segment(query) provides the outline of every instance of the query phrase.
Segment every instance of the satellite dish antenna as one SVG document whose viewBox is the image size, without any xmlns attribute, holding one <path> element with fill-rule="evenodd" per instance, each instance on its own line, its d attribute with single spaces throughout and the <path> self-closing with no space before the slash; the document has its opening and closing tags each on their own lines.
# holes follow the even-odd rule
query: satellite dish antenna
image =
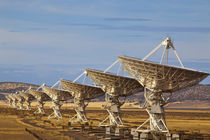
<svg viewBox="0 0 210 140">
<path fill-rule="evenodd" d="M 184 68 L 182 64 L 182 68 L 178 67 L 166 65 L 167 61 L 165 65 L 161 64 L 153 63 L 154 62 L 144 61 L 153 53 L 149 53 L 143 60 L 125 56 L 118 56 L 118 58 L 126 72 L 127 72 L 138 80 L 138 81 L 144 88 L 145 105 L 142 107 L 145 108 L 149 115 L 149 119 L 148 119 L 141 125 L 135 130 L 142 132 L 148 131 L 163 132 L 169 132 L 165 121 L 165 117 L 164 106 L 168 103 L 170 98 L 164 100 L 163 93 L 170 93 L 189 87 L 193 86 L 197 84 L 204 79 L 210 74 L 208 73 L 193 70 Z M 164 45 L 169 46 L 173 46 L 168 37 L 158 46 Z M 150 129 L 148 130 L 140 129 L 148 122 L 150 122 Z M 174 47 L 171 48 L 175 51 Z"/>
<path fill-rule="evenodd" d="M 11 94 L 8 96 L 12 99 L 13 105 L 12 103 L 13 107 L 13 108 L 17 108 L 17 102 L 18 102 L 15 96 L 13 95 L 15 94 Z"/>
<path fill-rule="evenodd" d="M 52 99 L 53 105 L 52 104 L 53 113 L 47 117 L 49 118 L 47 119 L 53 118 L 62 119 L 62 116 L 60 112 L 60 109 L 62 105 L 62 101 L 66 101 L 71 99 L 72 96 L 71 95 L 69 92 L 61 89 L 55 88 L 55 87 L 59 82 L 59 81 L 52 86 L 53 87 L 42 86 L 42 90 Z"/>
<path fill-rule="evenodd" d="M 66 80 L 60 80 L 60 82 L 62 86 L 62 88 L 70 92 L 71 94 L 74 98 L 74 102 L 76 114 L 76 115 L 68 121 L 73 122 L 74 122 L 74 119 L 77 118 L 77 122 L 80 122 L 87 123 L 88 121 L 86 117 L 86 111 L 85 109 L 88 104 L 89 103 L 85 104 L 85 100 L 87 101 L 101 96 L 105 94 L 100 88 L 94 86 L 81 84 L 74 82 L 73 82 Z"/>
<path fill-rule="evenodd" d="M 17 105 L 20 107 L 17 109 L 22 110 L 23 110 L 23 104 L 25 100 L 22 96 L 17 94 L 16 92 L 15 94 L 12 95 L 16 98 L 17 102 Z"/>
<path fill-rule="evenodd" d="M 42 85 L 38 88 L 36 90 L 30 89 L 29 92 L 31 94 L 35 97 L 38 103 L 37 108 L 37 110 L 33 113 L 36 114 L 45 114 L 44 107 L 44 102 L 49 101 L 50 101 L 51 98 L 45 93 L 42 91 L 40 91 L 42 86 L 45 86 L 45 84 Z"/>
<path fill-rule="evenodd" d="M 103 106 L 105 110 L 106 109 L 109 114 L 107 118 L 100 123 L 99 126 L 108 126 L 103 124 L 109 119 L 110 124 L 108 124 L 112 126 L 116 126 L 120 127 L 123 126 L 123 121 L 122 123 L 121 116 L 120 107 L 124 104 L 125 100 L 122 102 L 118 99 L 121 97 L 126 97 L 132 94 L 143 91 L 143 87 L 138 83 L 138 81 L 132 78 L 121 76 L 96 70 L 88 69 L 86 69 L 86 71 L 92 82 L 96 84 L 95 85 L 99 87 L 106 93 L 107 93 L 105 98 L 106 104 Z"/>
<path fill-rule="evenodd" d="M 29 89 L 30 91 L 30 87 L 28 90 L 25 91 L 19 91 L 19 93 L 25 100 L 26 106 L 26 110 L 31 110 L 31 102 L 36 98 L 34 96 L 28 93 L 28 91 Z"/>
<path fill-rule="evenodd" d="M 9 95 L 7 95 L 5 96 L 8 101 L 9 105 L 9 107 L 12 107 L 12 100 Z"/>
</svg>

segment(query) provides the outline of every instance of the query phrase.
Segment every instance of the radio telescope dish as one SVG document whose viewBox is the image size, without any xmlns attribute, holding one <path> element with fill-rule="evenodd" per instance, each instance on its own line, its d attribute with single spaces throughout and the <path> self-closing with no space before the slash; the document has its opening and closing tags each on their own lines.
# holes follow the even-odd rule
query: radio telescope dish
<svg viewBox="0 0 210 140">
<path fill-rule="evenodd" d="M 138 81 L 133 78 L 122 76 L 117 75 L 110 73 L 106 73 L 98 70 L 86 69 L 86 71 L 91 80 L 92 81 L 98 86 L 105 92 L 112 96 L 128 96 L 136 93 L 139 92 L 143 91 L 143 87 L 138 83 Z"/>
<path fill-rule="evenodd" d="M 23 91 L 19 91 L 20 95 L 23 97 L 24 97 L 26 105 L 26 110 L 31 110 L 31 102 L 35 99 L 33 95 L 30 94 Z"/>
<path fill-rule="evenodd" d="M 66 101 L 70 99 L 71 99 L 71 94 L 67 91 L 61 89 L 57 89 L 45 86 L 42 87 L 42 88 L 45 93 L 53 100 L 58 101 Z"/>
<path fill-rule="evenodd" d="M 133 76 L 138 80 L 140 84 L 148 89 L 153 92 L 174 92 L 181 89 L 188 87 L 193 86 L 197 84 L 204 79 L 209 75 L 209 73 L 201 72 L 189 69 L 159 64 L 138 59 L 124 56 L 120 56 L 118 57 L 126 72 L 127 72 Z"/>
<path fill-rule="evenodd" d="M 91 80 L 92 81 L 98 86 L 106 93 L 110 95 L 110 97 L 106 96 L 106 105 L 103 107 L 109 112 L 109 116 L 103 121 L 98 125 L 101 126 L 106 120 L 110 119 L 110 125 L 124 126 L 123 125 L 121 118 L 120 106 L 124 104 L 124 102 L 120 102 L 119 97 L 125 97 L 138 92 L 142 92 L 144 89 L 139 83 L 138 81 L 132 78 L 121 76 L 115 75 L 110 73 L 106 73 L 101 71 L 89 69 L 86 69 L 86 71 Z"/>
<path fill-rule="evenodd" d="M 134 77 L 144 87 L 145 87 L 144 91 L 145 103 L 143 108 L 145 108 L 149 115 L 149 119 L 148 119 L 141 125 L 135 131 L 146 131 L 165 132 L 169 132 L 169 131 L 166 125 L 165 118 L 164 106 L 169 103 L 170 96 L 168 99 L 164 99 L 163 93 L 171 93 L 197 84 L 204 79 L 210 74 L 208 73 L 193 70 L 184 68 L 184 66 L 181 61 L 176 51 L 170 38 L 166 38 L 163 42 L 146 56 L 143 60 L 135 58 L 124 56 L 119 56 L 118 58 L 122 65 L 125 71 Z M 183 68 L 173 66 L 165 65 L 161 64 L 166 51 L 165 62 L 167 65 L 168 61 L 168 49 L 172 48 L 180 63 Z M 160 48 L 161 46 L 165 47 L 161 60 L 160 64 L 155 63 L 153 62 L 145 61 L 148 57 Z M 143 126 L 150 121 L 150 129 L 144 130 L 140 130 Z"/>
<path fill-rule="evenodd" d="M 29 92 L 31 94 L 38 100 L 41 101 L 49 101 L 51 98 L 44 92 L 30 89 Z"/>
<path fill-rule="evenodd" d="M 86 85 L 70 81 L 66 80 L 60 80 L 63 90 L 64 89 L 70 92 L 70 93 L 73 97 L 78 98 L 81 100 L 90 100 L 101 96 L 105 94 L 104 93 L 100 88 L 94 86 L 88 85 Z"/>
<path fill-rule="evenodd" d="M 45 114 L 43 106 L 44 106 L 44 102 L 46 101 L 50 101 L 51 99 L 47 94 L 41 91 L 34 90 L 30 89 L 29 92 L 31 94 L 36 98 L 38 102 L 38 107 L 37 105 L 38 109 L 33 113 L 38 114 Z"/>
<path fill-rule="evenodd" d="M 13 94 L 13 95 L 17 100 L 19 107 L 20 110 L 23 110 L 23 104 L 25 100 L 22 96 L 17 94 Z"/>
<path fill-rule="evenodd" d="M 7 95 L 5 96 L 8 101 L 9 105 L 9 107 L 12 107 L 12 100 L 9 95 Z"/>
<path fill-rule="evenodd" d="M 80 122 L 88 122 L 87 118 L 86 117 L 86 113 L 85 109 L 88 104 L 85 104 L 85 100 L 90 100 L 101 96 L 105 94 L 100 88 L 94 86 L 81 84 L 78 83 L 65 80 L 60 80 L 60 82 L 62 86 L 62 88 L 70 92 L 71 94 L 74 98 L 75 110 L 77 114 L 69 121 L 73 122 L 74 117 L 77 117 L 77 121 Z"/>
<path fill-rule="evenodd" d="M 17 108 L 17 101 L 18 101 L 14 95 L 15 94 L 11 94 L 8 96 L 12 99 L 13 107 L 13 108 Z"/>
<path fill-rule="evenodd" d="M 52 99 L 53 103 L 53 107 L 52 107 L 54 111 L 51 115 L 48 116 L 48 119 L 53 118 L 62 119 L 62 116 L 60 112 L 60 109 L 62 105 L 62 101 L 66 101 L 71 99 L 71 97 L 72 97 L 70 93 L 66 91 L 61 89 L 57 89 L 45 86 L 42 86 L 42 90 Z"/>
</svg>

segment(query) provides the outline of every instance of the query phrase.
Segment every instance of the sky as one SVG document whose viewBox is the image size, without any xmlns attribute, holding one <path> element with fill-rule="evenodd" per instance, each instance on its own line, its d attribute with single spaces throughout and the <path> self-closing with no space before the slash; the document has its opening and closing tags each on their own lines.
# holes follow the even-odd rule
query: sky
<svg viewBox="0 0 210 140">
<path fill-rule="evenodd" d="M 185 66 L 191 68 L 202 71 L 210 72 L 210 0 L 163 0 L 159 1 L 155 0 L 82 0 L 0 0 L 0 82 L 11 81 L 39 84 L 45 82 L 50 85 L 56 82 L 60 78 L 72 80 L 75 78 L 87 68 L 93 68 L 103 70 L 116 60 L 118 55 L 124 55 L 141 58 L 145 56 L 153 49 L 164 39 L 169 35 L 172 39 L 175 47 Z M 152 58 L 156 60 L 160 60 L 160 53 L 156 53 Z M 170 60 L 175 61 L 175 56 L 171 53 Z M 210 77 L 203 82 L 210 85 Z"/>
</svg>

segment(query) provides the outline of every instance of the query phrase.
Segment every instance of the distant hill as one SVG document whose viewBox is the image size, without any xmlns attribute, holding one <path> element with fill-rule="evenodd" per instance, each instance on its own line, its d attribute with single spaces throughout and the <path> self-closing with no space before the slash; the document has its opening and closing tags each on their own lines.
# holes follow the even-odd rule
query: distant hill
<svg viewBox="0 0 210 140">
<path fill-rule="evenodd" d="M 172 96 L 171 101 L 173 102 L 177 102 L 189 100 L 192 101 L 196 100 L 203 101 L 210 101 L 210 85 L 198 85 L 188 88 L 185 89 L 178 92 L 173 93 Z M 4 93 L 14 93 L 18 91 L 27 90 L 30 86 L 33 88 L 37 88 L 40 86 L 26 83 L 8 82 L 0 82 L 0 99 L 5 99 L 4 97 Z M 127 97 L 127 101 L 134 102 L 132 101 L 139 102 L 143 102 L 144 100 L 144 98 L 143 93 L 140 93 Z M 101 98 L 94 99 L 94 101 L 104 101 L 104 97 L 99 97 Z"/>
<path fill-rule="evenodd" d="M 177 92 L 173 93 L 170 101 L 173 102 L 179 102 L 188 100 L 195 101 L 193 100 L 206 101 L 210 101 L 210 85 L 198 85 L 191 87 L 181 90 Z M 133 101 L 140 102 L 138 101 L 142 102 L 144 101 L 144 97 L 143 93 L 140 93 L 133 95 L 129 97 L 128 96 L 128 101 Z"/>
<path fill-rule="evenodd" d="M 31 86 L 31 88 L 38 88 L 39 86 L 31 84 L 26 83 L 10 82 L 0 82 L 0 99 L 5 99 L 4 95 L 6 94 L 4 93 L 14 93 L 19 91 L 26 90 Z"/>
<path fill-rule="evenodd" d="M 178 92 L 175 92 L 172 96 L 171 102 L 172 101 L 177 101 L 192 100 L 210 101 L 210 85 L 198 85 L 188 88 L 182 90 Z"/>
</svg>

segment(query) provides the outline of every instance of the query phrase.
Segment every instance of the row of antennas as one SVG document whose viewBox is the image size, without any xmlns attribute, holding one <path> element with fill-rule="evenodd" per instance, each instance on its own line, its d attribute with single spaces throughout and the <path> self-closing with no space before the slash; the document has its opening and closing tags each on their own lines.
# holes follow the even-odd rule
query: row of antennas
<svg viewBox="0 0 210 140">
<path fill-rule="evenodd" d="M 198 83 L 210 74 L 206 73 L 184 69 L 184 66 L 180 58 L 177 53 L 175 48 L 170 38 L 168 37 L 163 41 L 153 50 L 141 60 L 124 56 L 119 56 L 117 60 L 106 69 L 102 71 L 87 69 L 74 80 L 72 81 L 62 80 L 62 79 L 57 82 L 50 88 L 43 85 L 37 89 L 37 93 L 41 88 L 44 94 L 45 92 L 53 101 L 53 105 L 52 107 L 54 111 L 48 118 L 62 118 L 60 111 L 61 106 L 63 101 L 68 100 L 73 98 L 74 100 L 76 115 L 69 121 L 74 122 L 76 117 L 78 121 L 87 123 L 86 113 L 85 109 L 87 105 L 85 102 L 105 94 L 105 99 L 106 103 L 102 106 L 108 111 L 109 116 L 98 125 L 103 126 L 112 125 L 120 127 L 124 126 L 123 122 L 121 118 L 121 114 L 120 107 L 124 104 L 125 100 L 121 102 L 120 97 L 126 97 L 135 93 L 144 92 L 145 102 L 144 106 L 150 117 L 141 125 L 135 131 L 146 131 L 141 129 L 148 122 L 150 122 L 150 127 L 149 131 L 168 132 L 168 129 L 165 122 L 165 113 L 163 108 L 169 101 L 169 99 L 164 99 L 162 94 L 166 91 L 171 93 L 186 87 L 192 86 Z M 168 62 L 169 49 L 172 49 L 178 60 L 182 68 L 167 66 Z M 161 48 L 163 46 L 164 50 L 161 57 L 160 64 L 157 64 L 146 61 L 151 55 Z M 108 71 L 118 63 L 120 61 L 120 66 L 118 69 L 117 74 L 108 73 Z M 133 77 L 126 77 L 122 75 L 119 75 L 122 68 L 128 73 Z M 89 85 L 85 83 L 88 76 L 95 85 Z M 76 82 L 84 76 L 83 83 Z M 40 109 L 41 106 L 43 110 L 43 104 L 39 106 L 39 111 Z M 165 64 L 167 65 L 162 65 L 165 57 Z M 104 123 L 108 121 L 108 124 Z"/>
</svg>

